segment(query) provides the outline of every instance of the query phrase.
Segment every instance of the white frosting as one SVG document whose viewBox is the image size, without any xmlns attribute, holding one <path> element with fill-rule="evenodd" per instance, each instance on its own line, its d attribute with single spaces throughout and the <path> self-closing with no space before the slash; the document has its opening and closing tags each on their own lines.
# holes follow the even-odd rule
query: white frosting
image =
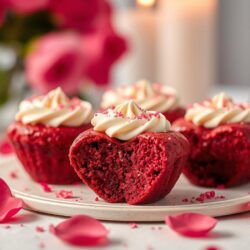
<svg viewBox="0 0 250 250">
<path fill-rule="evenodd" d="M 176 92 L 173 88 L 155 83 L 153 84 L 145 80 L 141 80 L 132 85 L 127 85 L 119 88 L 115 90 L 111 90 L 104 93 L 102 100 L 101 107 L 105 109 L 120 104 L 125 101 L 131 99 L 135 100 L 138 105 L 142 108 L 147 110 L 151 110 L 159 112 L 173 111 L 180 106 L 178 96 L 177 98 Z"/>
<path fill-rule="evenodd" d="M 63 126 L 74 127 L 80 126 L 84 124 L 90 123 L 90 121 L 93 116 L 93 112 L 91 104 L 76 98 L 69 99 L 64 93 L 61 88 L 56 88 L 48 93 L 48 94 L 43 96 L 39 96 L 29 100 L 25 100 L 20 104 L 19 111 L 16 115 L 16 121 L 20 121 L 24 124 L 31 124 L 33 125 L 38 124 L 42 124 L 53 127 Z"/>
<path fill-rule="evenodd" d="M 153 111 L 147 111 L 143 110 L 132 100 L 123 103 L 119 105 L 114 109 L 109 109 L 102 113 L 96 113 L 93 118 L 91 122 L 94 127 L 94 130 L 106 133 L 109 137 L 113 137 L 124 141 L 129 140 L 134 137 L 142 133 L 147 132 L 166 132 L 170 130 L 170 124 L 168 120 L 160 113 Z"/>
<path fill-rule="evenodd" d="M 202 126 L 209 128 L 213 128 L 218 126 L 222 124 L 239 123 L 241 122 L 246 123 L 250 123 L 250 104 L 236 104 L 224 93 L 220 93 L 212 99 L 208 101 L 204 101 L 203 103 L 197 103 L 187 110 L 185 117 L 186 120 L 192 121 L 195 125 Z"/>
</svg>

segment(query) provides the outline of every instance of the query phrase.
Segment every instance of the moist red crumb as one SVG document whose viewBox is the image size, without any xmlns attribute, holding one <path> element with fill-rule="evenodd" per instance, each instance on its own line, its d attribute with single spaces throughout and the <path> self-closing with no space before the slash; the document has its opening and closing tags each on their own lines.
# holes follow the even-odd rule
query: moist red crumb
<svg viewBox="0 0 250 250">
<path fill-rule="evenodd" d="M 41 233 L 45 232 L 45 229 L 44 228 L 40 226 L 36 226 L 35 230 L 37 231 L 35 232 Z"/>
<path fill-rule="evenodd" d="M 225 188 L 246 183 L 250 180 L 250 124 L 245 124 L 241 123 L 221 125 L 213 129 L 208 129 L 201 126 L 197 126 L 190 122 L 184 119 L 180 119 L 173 124 L 173 129 L 181 133 L 189 140 L 191 147 L 189 158 L 183 170 L 184 173 L 191 183 L 201 186 Z"/>
<path fill-rule="evenodd" d="M 76 172 L 83 182 L 89 186 L 100 197 L 106 201 L 111 202 L 126 202 L 129 204 L 144 204 L 158 201 L 167 195 L 172 189 L 179 177 L 189 152 L 189 146 L 187 140 L 181 134 L 172 131 L 165 133 L 147 133 L 141 134 L 128 141 L 120 141 L 114 138 L 110 138 L 105 134 L 89 129 L 77 137 L 70 149 L 70 161 Z"/>
<path fill-rule="evenodd" d="M 66 199 L 73 198 L 73 192 L 72 191 L 60 190 L 57 192 L 56 193 L 56 197 L 59 198 Z"/>
<path fill-rule="evenodd" d="M 182 202 L 186 202 L 190 201 L 186 198 L 182 199 Z"/>
<path fill-rule="evenodd" d="M 44 182 L 40 182 L 40 184 L 44 192 L 52 192 L 52 189 L 51 188 L 48 184 Z"/>
<path fill-rule="evenodd" d="M 129 227 L 132 229 L 138 228 L 138 225 L 135 223 L 129 223 Z"/>
<path fill-rule="evenodd" d="M 95 201 L 99 201 L 99 198 L 97 197 L 96 196 Z"/>
<path fill-rule="evenodd" d="M 37 182 L 45 182 L 51 184 L 70 184 L 80 180 L 70 165 L 68 157 L 68 153 L 70 146 L 75 138 L 82 132 L 90 127 L 90 124 L 77 127 L 66 127 L 62 126 L 54 128 L 55 127 L 49 127 L 42 125 L 25 125 L 19 122 L 15 122 L 8 127 L 8 136 L 14 150 L 19 160 L 22 164 L 27 173 L 31 176 L 31 178 Z"/>
<path fill-rule="evenodd" d="M 12 227 L 9 225 L 4 226 L 5 229 L 10 229 Z"/>
</svg>

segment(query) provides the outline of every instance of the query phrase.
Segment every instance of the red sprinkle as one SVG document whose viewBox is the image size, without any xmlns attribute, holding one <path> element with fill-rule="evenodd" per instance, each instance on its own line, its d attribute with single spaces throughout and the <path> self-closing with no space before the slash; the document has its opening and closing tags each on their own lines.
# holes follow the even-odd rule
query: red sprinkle
<svg viewBox="0 0 250 250">
<path fill-rule="evenodd" d="M 71 191 L 61 190 L 57 192 L 56 193 L 56 197 L 59 198 L 65 199 L 72 198 L 73 198 L 73 192 Z"/>
<path fill-rule="evenodd" d="M 47 183 L 43 182 L 40 182 L 40 184 L 44 192 L 52 192 L 51 186 L 50 188 Z"/>
<path fill-rule="evenodd" d="M 206 250 L 219 250 L 219 248 L 215 246 L 209 246 L 204 249 Z"/>
<path fill-rule="evenodd" d="M 36 232 L 41 233 L 45 232 L 45 229 L 43 227 L 39 226 L 38 226 L 34 229 L 36 229 Z"/>
<path fill-rule="evenodd" d="M 16 172 L 15 171 L 11 171 L 9 174 L 10 178 L 14 179 L 18 178 L 18 176 Z"/>
<path fill-rule="evenodd" d="M 133 229 L 138 228 L 138 225 L 135 223 L 129 223 L 130 228 Z"/>
</svg>

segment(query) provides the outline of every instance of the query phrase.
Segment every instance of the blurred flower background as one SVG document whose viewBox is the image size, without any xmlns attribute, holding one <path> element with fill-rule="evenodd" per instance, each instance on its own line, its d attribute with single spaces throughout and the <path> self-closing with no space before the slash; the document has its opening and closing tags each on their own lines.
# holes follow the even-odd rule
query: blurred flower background
<svg viewBox="0 0 250 250">
<path fill-rule="evenodd" d="M 118 59 L 127 51 L 128 47 L 126 39 L 120 35 L 112 25 L 112 17 L 113 11 L 109 2 L 105 0 L 93 0 L 89 1 L 83 0 L 38 0 L 32 1 L 28 0 L 0 0 L 0 58 L 0 105 L 4 105 L 8 100 L 13 99 L 17 102 L 32 92 L 39 94 L 44 93 L 60 85 L 66 93 L 70 95 L 84 95 L 84 88 L 91 83 L 97 86 L 106 86 L 110 81 L 111 69 Z"/>
<path fill-rule="evenodd" d="M 0 0 L 0 116 L 4 117 L 0 125 L 0 129 L 6 127 L 13 117 L 19 102 L 28 95 L 44 93 L 60 85 L 68 95 L 77 95 L 92 102 L 97 108 L 100 96 L 104 89 L 127 83 L 131 83 L 142 78 L 171 85 L 177 89 L 184 104 L 201 100 L 208 95 L 217 83 L 237 85 L 241 84 L 249 88 L 250 74 L 248 67 L 250 58 L 246 52 L 250 50 L 250 32 L 246 30 L 250 13 L 247 9 L 250 5 L 248 0 L 147 0 L 16 0 Z M 226 84 L 219 86 L 226 88 Z"/>
</svg>

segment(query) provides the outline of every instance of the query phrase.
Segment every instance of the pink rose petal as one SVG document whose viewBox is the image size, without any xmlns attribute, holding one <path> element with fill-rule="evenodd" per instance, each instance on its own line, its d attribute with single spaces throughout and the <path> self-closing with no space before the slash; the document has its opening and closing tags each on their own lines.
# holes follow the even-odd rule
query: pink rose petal
<svg viewBox="0 0 250 250">
<path fill-rule="evenodd" d="M 78 215 L 70 218 L 62 222 L 56 226 L 50 225 L 50 232 L 52 233 L 62 240 L 73 245 L 84 246 L 92 246 L 101 245 L 106 242 L 107 238 L 108 230 L 104 226 L 104 225 L 97 220 L 91 217 L 84 215 Z"/>
<path fill-rule="evenodd" d="M 0 154 L 7 155 L 7 154 L 11 154 L 13 151 L 11 146 L 7 140 L 5 139 L 6 140 L 2 140 L 0 143 Z"/>
<path fill-rule="evenodd" d="M 165 219 L 166 224 L 173 230 L 178 233 L 186 236 L 193 237 L 199 237 L 204 236 L 209 232 L 216 226 L 217 222 L 218 221 L 214 218 L 210 217 L 209 216 L 197 213 L 182 213 L 184 214 L 180 214 L 172 216 L 167 216 Z"/>
<path fill-rule="evenodd" d="M 0 222 L 7 221 L 17 213 L 18 213 L 23 206 L 22 200 L 17 198 L 15 198 L 13 197 L 9 188 L 7 184 L 0 178 L 0 193 L 1 197 L 0 202 Z"/>
</svg>

